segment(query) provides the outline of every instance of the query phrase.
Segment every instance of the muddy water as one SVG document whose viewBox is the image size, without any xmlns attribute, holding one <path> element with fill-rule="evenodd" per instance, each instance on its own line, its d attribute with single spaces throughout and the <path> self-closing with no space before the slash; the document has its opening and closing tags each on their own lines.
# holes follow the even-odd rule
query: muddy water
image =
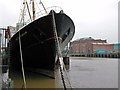
<svg viewBox="0 0 120 90">
<path fill-rule="evenodd" d="M 67 71 L 64 71 L 64 76 L 66 87 L 79 88 L 118 88 L 118 59 L 100 58 L 91 58 L 71 57 L 70 60 L 70 66 L 69 66 Z M 58 70 L 55 75 L 56 79 L 53 79 L 39 74 L 31 73 L 25 73 L 26 77 L 27 88 L 63 88 L 63 84 L 61 78 L 59 70 Z M 23 86 L 23 80 L 21 76 L 22 75 L 16 75 L 14 74 L 12 78 L 12 79 L 14 83 L 14 88 L 22 88 Z M 5 77 L 4 75 L 2 78 Z"/>
<path fill-rule="evenodd" d="M 62 84 L 60 76 L 60 74 L 56 73 L 56 79 L 52 79 L 52 78 L 41 75 L 41 74 L 29 72 L 30 73 L 27 72 L 26 74 L 25 72 L 27 88 L 62 88 L 63 87 Z M 21 74 L 16 74 L 18 75 L 14 74 L 14 75 L 10 77 L 12 78 L 14 82 L 13 81 L 14 85 L 14 88 L 22 88 L 23 86 L 23 79 Z"/>
<path fill-rule="evenodd" d="M 75 87 L 86 88 L 118 88 L 118 59 L 114 59 L 102 58 L 72 58 L 73 62 L 71 62 L 71 68 L 69 73 L 69 77 L 71 82 L 73 86 L 73 87 L 77 88 Z"/>
</svg>

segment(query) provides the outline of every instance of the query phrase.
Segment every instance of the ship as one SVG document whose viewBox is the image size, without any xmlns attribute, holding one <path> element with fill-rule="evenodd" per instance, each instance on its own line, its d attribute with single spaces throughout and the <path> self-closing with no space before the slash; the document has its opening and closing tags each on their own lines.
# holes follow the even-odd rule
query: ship
<svg viewBox="0 0 120 90">
<path fill-rule="evenodd" d="M 53 9 L 51 9 L 48 13 L 48 14 L 33 20 L 29 23 L 18 30 L 10 39 L 8 44 L 9 46 L 9 50 L 10 54 L 9 57 L 10 69 L 16 71 L 22 71 L 22 64 L 25 70 L 36 71 L 40 73 L 43 72 L 43 73 L 46 72 L 47 73 L 54 72 L 56 67 L 57 61 L 59 57 L 59 51 L 62 52 L 67 44 L 71 41 L 73 37 L 75 32 L 75 28 L 73 20 L 66 14 L 62 11 L 64 10 L 59 10 L 59 12 L 57 12 Z M 47 11 L 47 9 L 44 10 Z M 31 0 L 33 1 L 35 0 Z M 22 59 L 22 63 L 21 62 Z"/>
</svg>

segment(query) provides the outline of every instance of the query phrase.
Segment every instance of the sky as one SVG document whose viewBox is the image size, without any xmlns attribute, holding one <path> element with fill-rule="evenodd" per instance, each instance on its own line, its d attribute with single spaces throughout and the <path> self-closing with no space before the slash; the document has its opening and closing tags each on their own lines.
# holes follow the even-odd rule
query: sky
<svg viewBox="0 0 120 90">
<path fill-rule="evenodd" d="M 120 0 L 42 0 L 43 4 L 44 2 L 45 7 L 56 6 L 60 6 L 67 15 L 70 16 L 73 21 L 75 25 L 75 34 L 73 40 L 75 40 L 81 38 L 87 37 L 91 37 L 95 39 L 100 39 L 107 40 L 108 43 L 118 43 L 118 1 L 120 1 Z M 0 28 L 6 27 L 10 25 L 11 26 L 15 26 L 18 21 L 20 14 L 21 9 L 23 0 L 1 0 L 0 3 Z M 39 0 L 35 0 L 39 2 L 41 1 Z M 27 1 L 30 2 L 30 0 Z"/>
</svg>

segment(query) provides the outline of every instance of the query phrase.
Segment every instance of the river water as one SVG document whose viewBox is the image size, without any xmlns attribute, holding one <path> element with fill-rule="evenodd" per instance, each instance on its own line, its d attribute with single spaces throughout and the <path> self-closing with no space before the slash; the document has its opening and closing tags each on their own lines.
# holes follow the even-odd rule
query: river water
<svg viewBox="0 0 120 90">
<path fill-rule="evenodd" d="M 71 57 L 70 60 L 70 66 L 66 68 L 69 70 L 65 71 L 64 69 L 64 78 L 66 86 L 66 87 L 71 88 L 71 87 L 74 88 L 118 88 L 118 59 L 112 58 L 96 58 L 78 57 Z M 39 74 L 32 73 L 28 73 L 26 74 L 26 78 L 27 88 L 63 88 L 63 84 L 61 79 L 61 75 L 58 69 L 55 76 L 56 78 L 57 79 L 53 79 Z M 13 75 L 15 76 L 11 79 L 15 79 L 13 80 L 14 86 L 14 88 L 22 88 L 23 86 L 23 79 L 17 75 Z M 6 79 L 8 74 L 2 74 L 0 69 L 0 88 L 2 88 L 2 79 Z"/>
</svg>

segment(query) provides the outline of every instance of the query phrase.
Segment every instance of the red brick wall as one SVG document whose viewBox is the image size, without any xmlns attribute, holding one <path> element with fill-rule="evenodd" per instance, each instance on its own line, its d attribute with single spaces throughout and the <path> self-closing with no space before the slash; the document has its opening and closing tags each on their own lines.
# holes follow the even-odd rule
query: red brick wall
<svg viewBox="0 0 120 90">
<path fill-rule="evenodd" d="M 71 52 L 74 53 L 79 52 L 80 46 L 79 47 L 79 42 L 72 42 L 71 45 Z"/>
<path fill-rule="evenodd" d="M 109 51 L 113 50 L 114 44 L 93 44 L 93 51 L 100 50 L 107 50 Z"/>
<path fill-rule="evenodd" d="M 97 39 L 97 40 L 92 39 L 91 40 L 90 39 L 88 40 L 88 39 L 81 39 L 71 42 L 71 49 L 70 52 L 72 52 L 72 53 L 85 53 L 86 54 L 86 53 L 93 53 L 93 51 L 101 48 L 102 49 L 108 48 L 110 50 L 110 47 L 107 47 L 107 46 L 94 45 L 94 48 L 93 48 L 93 44 L 92 43 L 106 43 L 106 40 Z M 99 48 L 99 47 L 101 47 Z M 111 48 L 113 48 L 111 47 Z"/>
</svg>

